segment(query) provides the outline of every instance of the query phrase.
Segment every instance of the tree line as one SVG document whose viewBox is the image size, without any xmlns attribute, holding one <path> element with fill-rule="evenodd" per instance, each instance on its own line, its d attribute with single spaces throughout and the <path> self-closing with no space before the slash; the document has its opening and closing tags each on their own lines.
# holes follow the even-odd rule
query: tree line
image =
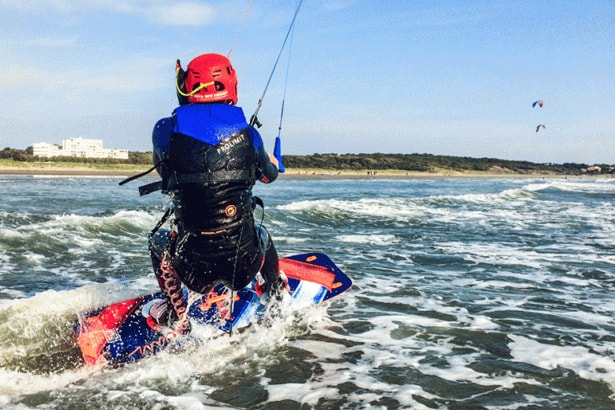
<svg viewBox="0 0 615 410">
<path fill-rule="evenodd" d="M 326 154 L 298 155 L 283 155 L 284 166 L 293 169 L 320 169 L 362 171 L 395 170 L 426 172 L 433 172 L 438 170 L 463 171 L 489 171 L 499 167 L 517 173 L 539 173 L 543 172 L 572 175 L 583 173 L 605 174 L 615 172 L 615 166 L 607 164 L 564 163 L 560 164 L 523 161 L 451 156 L 427 154 L 385 154 L 381 153 L 361 154 L 340 154 L 330 153 Z M 23 150 L 4 148 L 0 153 L 0 159 L 12 159 L 16 161 L 33 162 L 60 162 L 151 165 L 152 161 L 152 152 L 129 152 L 129 159 L 96 158 L 62 157 L 40 158 L 33 155 L 32 146 Z"/>
<path fill-rule="evenodd" d="M 0 153 L 0 159 L 11 159 L 15 161 L 26 162 L 66 162 L 75 163 L 98 164 L 139 164 L 148 165 L 152 163 L 152 152 L 128 152 L 128 159 L 106 158 L 89 158 L 69 156 L 40 157 L 34 156 L 32 147 L 28 147 L 24 150 L 9 148 L 4 148 Z"/>
<path fill-rule="evenodd" d="M 488 171 L 498 168 L 506 169 L 516 173 L 536 173 L 545 172 L 561 174 L 577 174 L 585 172 L 602 173 L 613 173 L 615 167 L 607 164 L 595 164 L 591 165 L 575 163 L 554 164 L 550 163 L 535 163 L 527 161 L 504 160 L 491 158 L 479 158 L 424 154 L 385 154 L 381 153 L 363 154 L 316 154 L 304 156 L 288 155 L 283 156 L 284 165 L 289 168 L 319 168 L 339 170 L 399 170 L 425 172 L 433 172 L 439 170 L 464 171 Z"/>
</svg>

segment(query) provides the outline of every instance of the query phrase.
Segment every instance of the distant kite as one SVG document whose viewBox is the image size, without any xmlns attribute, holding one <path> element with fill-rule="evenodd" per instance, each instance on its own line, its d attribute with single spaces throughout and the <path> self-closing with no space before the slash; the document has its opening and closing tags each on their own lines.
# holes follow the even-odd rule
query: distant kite
<svg viewBox="0 0 615 410">
<path fill-rule="evenodd" d="M 534 102 L 533 101 L 532 107 L 536 107 L 534 106 L 539 105 L 539 107 L 542 107 L 543 106 L 543 102 L 542 100 L 538 100 Z"/>
<path fill-rule="evenodd" d="M 536 132 L 539 132 L 539 128 L 540 130 L 541 126 L 544 130 L 546 127 L 546 125 L 544 124 L 539 124 L 536 128 Z"/>
</svg>

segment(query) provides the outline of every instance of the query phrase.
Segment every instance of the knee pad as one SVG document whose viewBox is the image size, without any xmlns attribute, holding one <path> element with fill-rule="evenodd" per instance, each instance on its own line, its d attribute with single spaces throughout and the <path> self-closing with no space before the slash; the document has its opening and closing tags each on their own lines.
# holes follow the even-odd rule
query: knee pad
<svg viewBox="0 0 615 410">
<path fill-rule="evenodd" d="M 171 237 L 171 231 L 167 229 L 159 229 L 149 240 L 149 247 L 150 255 L 155 256 L 159 260 L 161 260 L 164 251 Z"/>
<path fill-rule="evenodd" d="M 259 242 L 262 250 L 265 252 L 270 247 L 271 243 L 271 237 L 267 229 L 261 225 L 260 225 L 256 227 L 259 238 Z"/>
</svg>

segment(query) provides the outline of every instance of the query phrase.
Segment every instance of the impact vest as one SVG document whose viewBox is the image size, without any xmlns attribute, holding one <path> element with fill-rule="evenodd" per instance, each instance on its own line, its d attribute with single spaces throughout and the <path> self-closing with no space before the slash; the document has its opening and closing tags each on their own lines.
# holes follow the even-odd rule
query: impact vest
<svg viewBox="0 0 615 410">
<path fill-rule="evenodd" d="M 257 178 L 257 158 L 256 149 L 263 144 L 261 138 L 247 123 L 241 108 L 222 104 L 192 104 L 178 107 L 170 118 L 161 119 L 154 129 L 153 141 L 154 145 L 154 162 L 161 162 L 157 169 L 162 179 L 162 192 L 169 194 L 173 202 L 178 225 L 180 230 L 202 235 L 225 235 L 235 236 L 234 232 L 244 223 L 252 224 L 252 189 Z"/>
</svg>

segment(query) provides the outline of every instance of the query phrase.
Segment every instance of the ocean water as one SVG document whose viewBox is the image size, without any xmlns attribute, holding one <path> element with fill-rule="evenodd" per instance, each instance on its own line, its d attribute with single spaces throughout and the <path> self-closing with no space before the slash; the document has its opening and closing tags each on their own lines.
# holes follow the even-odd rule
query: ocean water
<svg viewBox="0 0 615 410">
<path fill-rule="evenodd" d="M 127 366 L 112 368 L 84 366 L 74 343 L 73 325 L 80 312 L 157 290 L 147 251 L 147 235 L 169 203 L 158 193 L 140 198 L 136 189 L 140 180 L 119 188 L 119 178 L 55 178 L 0 175 L 0 407 L 10 409 L 72 408 L 77 409 L 203 409 L 215 408 L 344 409 L 615 409 L 615 179 L 300 179 L 282 178 L 271 185 L 257 185 L 256 192 L 266 203 L 264 223 L 269 228 L 281 255 L 318 251 L 328 254 L 356 283 L 350 291 L 332 303 L 298 312 L 284 312 L 278 320 L 176 352 L 167 352 Z"/>
</svg>

